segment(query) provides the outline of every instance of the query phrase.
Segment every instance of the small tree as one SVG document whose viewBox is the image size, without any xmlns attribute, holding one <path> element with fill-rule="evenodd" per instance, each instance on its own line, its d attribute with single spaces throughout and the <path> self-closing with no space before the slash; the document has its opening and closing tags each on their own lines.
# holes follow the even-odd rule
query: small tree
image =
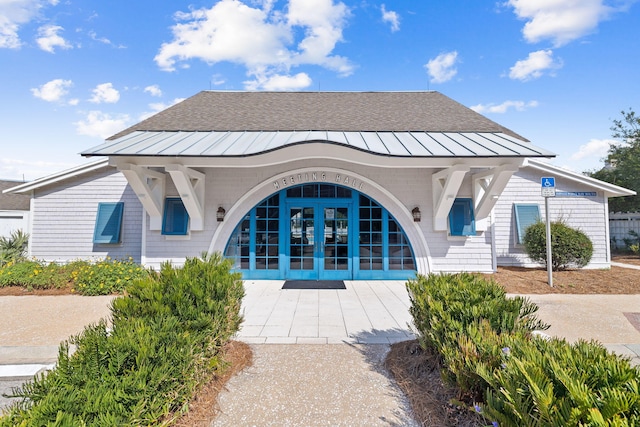
<svg viewBox="0 0 640 427">
<path fill-rule="evenodd" d="M 21 260 L 25 258 L 29 235 L 21 230 L 16 230 L 11 233 L 9 237 L 0 237 L 0 266 L 2 266 L 9 262 Z"/>
<path fill-rule="evenodd" d="M 593 254 L 593 245 L 590 239 L 581 231 L 570 227 L 561 221 L 556 221 L 551 223 L 552 267 L 553 271 L 564 270 L 571 267 L 583 267 L 589 263 Z M 546 223 L 539 221 L 526 229 L 524 239 L 524 244 L 525 250 L 530 258 L 534 261 L 547 265 L 546 242 Z"/>
<path fill-rule="evenodd" d="M 589 176 L 617 185 L 634 190 L 640 194 L 640 117 L 630 108 L 628 111 L 621 111 L 622 119 L 613 120 L 612 136 L 620 141 L 620 144 L 611 144 L 605 161 L 606 165 L 598 171 L 586 172 Z M 618 197 L 609 199 L 609 211 L 614 212 L 629 212 L 640 211 L 640 195 L 634 196 Z"/>
</svg>

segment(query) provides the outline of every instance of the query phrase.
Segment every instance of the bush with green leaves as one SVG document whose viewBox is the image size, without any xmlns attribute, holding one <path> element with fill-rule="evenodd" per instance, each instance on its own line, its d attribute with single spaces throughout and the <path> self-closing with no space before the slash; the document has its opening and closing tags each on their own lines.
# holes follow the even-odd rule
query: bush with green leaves
<svg viewBox="0 0 640 427">
<path fill-rule="evenodd" d="M 19 229 L 11 232 L 9 237 L 3 236 L 0 237 L 0 266 L 3 266 L 10 262 L 19 262 L 25 258 L 28 244 L 29 235 Z"/>
<path fill-rule="evenodd" d="M 15 394 L 23 399 L 14 404 L 0 422 L 0 426 L 113 426 L 170 425 L 184 412 L 198 389 L 214 372 L 224 369 L 225 364 L 221 357 L 221 348 L 238 329 L 241 321 L 240 304 L 244 293 L 240 274 L 230 272 L 231 264 L 217 254 L 187 260 L 182 268 L 175 268 L 167 263 L 163 264 L 159 275 L 149 275 L 128 287 L 126 296 L 115 299 L 112 304 L 112 323 L 110 329 L 105 321 L 88 327 L 79 335 L 61 345 L 56 368 L 45 375 L 39 375 Z M 73 344 L 77 349 L 72 355 L 68 348 Z"/>
<path fill-rule="evenodd" d="M 81 295 L 105 295 L 121 293 L 133 281 L 146 277 L 151 272 L 129 258 L 125 260 L 112 259 L 108 256 L 106 259 L 94 261 L 78 260 L 65 264 L 49 263 L 37 260 L 25 260 L 8 263 L 0 267 L 0 287 L 7 286 L 19 286 L 29 289 L 50 289 L 70 287 L 75 292 Z"/>
<path fill-rule="evenodd" d="M 574 267 L 583 267 L 589 263 L 593 254 L 593 244 L 587 235 L 581 231 L 570 227 L 561 221 L 555 221 L 550 223 L 552 256 L 552 270 L 556 271 Z M 538 221 L 526 229 L 523 241 L 525 250 L 529 258 L 546 266 L 547 262 L 546 229 L 546 225 L 543 221 Z"/>
<path fill-rule="evenodd" d="M 150 273 L 145 268 L 134 262 L 132 257 L 122 260 L 106 257 L 108 258 L 91 263 L 78 264 L 76 268 L 72 272 L 72 278 L 74 285 L 74 290 L 80 294 L 85 295 L 107 295 L 117 293 L 121 293 L 127 285 L 133 281 L 146 277 Z"/>
<path fill-rule="evenodd" d="M 640 426 L 640 370 L 631 366 L 628 360 L 610 354 L 600 343 L 580 341 L 572 345 L 563 340 L 538 338 L 521 342 L 517 347 L 505 347 L 500 368 L 493 368 L 480 364 L 476 365 L 476 372 L 484 378 L 490 386 L 485 397 L 486 403 L 481 406 L 483 415 L 503 427 L 582 426 Z"/>
<path fill-rule="evenodd" d="M 563 340 L 541 338 L 530 332 L 547 327 L 534 317 L 537 307 L 525 300 L 508 302 L 502 289 L 493 289 L 495 285 L 481 277 L 464 274 L 420 276 L 407 284 L 412 304 L 410 310 L 419 333 L 419 341 L 426 350 L 434 349 L 441 356 L 444 378 L 458 386 L 463 402 L 479 413 L 494 426 L 509 427 L 532 426 L 640 426 L 640 368 L 631 366 L 629 360 L 610 353 L 599 343 L 581 341 L 572 345 Z"/>
<path fill-rule="evenodd" d="M 410 311 L 419 334 L 419 340 L 424 348 L 433 348 L 443 356 L 444 378 L 458 385 L 466 394 L 479 395 L 487 385 L 469 366 L 481 362 L 493 364 L 501 346 L 494 346 L 498 351 L 479 350 L 478 345 L 469 342 L 468 337 L 479 334 L 478 329 L 488 328 L 497 334 L 510 333 L 527 334 L 534 330 L 544 330 L 550 327 L 535 317 L 538 307 L 527 299 L 522 297 L 508 298 L 503 288 L 499 285 L 476 274 L 461 273 L 457 274 L 431 274 L 427 276 L 420 275 L 414 280 L 410 280 L 407 285 L 411 302 Z"/>
<path fill-rule="evenodd" d="M 0 268 L 0 287 L 9 286 L 21 286 L 30 289 L 51 289 L 67 287 L 73 280 L 73 273 L 80 264 L 80 262 L 76 262 L 66 265 L 61 265 L 34 260 L 24 260 L 16 262 L 9 262 Z M 81 264 L 89 264 L 85 262 Z"/>
</svg>

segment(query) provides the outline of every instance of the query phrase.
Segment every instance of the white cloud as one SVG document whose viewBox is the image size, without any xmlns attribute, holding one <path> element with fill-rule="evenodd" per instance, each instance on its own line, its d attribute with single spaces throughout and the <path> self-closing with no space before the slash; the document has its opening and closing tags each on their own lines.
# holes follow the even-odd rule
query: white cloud
<svg viewBox="0 0 640 427">
<path fill-rule="evenodd" d="M 545 71 L 554 70 L 562 67 L 562 62 L 554 60 L 552 50 L 538 50 L 540 51 L 531 52 L 526 59 L 517 61 L 515 65 L 510 68 L 509 78 L 518 80 L 525 81 L 541 77 Z"/>
<path fill-rule="evenodd" d="M 159 86 L 157 85 L 151 85 L 144 88 L 144 93 L 148 93 L 152 96 L 156 97 L 160 97 L 162 96 L 162 92 Z"/>
<path fill-rule="evenodd" d="M 112 83 L 104 83 L 96 86 L 92 91 L 93 95 L 89 101 L 96 104 L 105 103 L 117 103 L 120 97 L 119 91 L 114 88 L 113 87 Z"/>
<path fill-rule="evenodd" d="M 586 144 L 584 144 L 579 147 L 578 151 L 574 153 L 570 156 L 570 160 L 581 160 L 587 158 L 595 158 L 600 159 L 605 158 L 607 154 L 609 149 L 612 145 L 619 145 L 621 142 L 611 139 L 592 139 Z"/>
<path fill-rule="evenodd" d="M 293 76 L 285 75 L 262 76 L 251 81 L 244 81 L 247 90 L 257 90 L 261 88 L 268 91 L 290 91 L 303 89 L 309 87 L 312 83 L 311 78 L 305 73 L 299 73 Z"/>
<path fill-rule="evenodd" d="M 215 86 L 219 86 L 224 84 L 226 83 L 226 79 L 221 75 L 219 74 L 215 74 L 211 77 L 210 82 L 211 84 Z"/>
<path fill-rule="evenodd" d="M 69 49 L 73 46 L 57 33 L 63 31 L 63 27 L 54 25 L 46 25 L 38 28 L 38 36 L 36 39 L 37 44 L 41 49 L 50 53 L 54 53 L 54 49 L 58 47 L 62 49 Z"/>
<path fill-rule="evenodd" d="M 193 10 L 188 13 L 177 13 L 176 18 L 181 21 L 172 27 L 173 41 L 162 44 L 155 60 L 160 69 L 174 71 L 177 65 L 191 59 L 199 59 L 208 63 L 227 61 L 245 66 L 247 75 L 254 78 L 246 83 L 250 86 L 263 81 L 267 82 L 288 75 L 290 68 L 301 65 L 316 65 L 335 71 L 341 75 L 350 75 L 354 68 L 346 58 L 332 54 L 336 44 L 342 40 L 342 33 L 349 11 L 343 3 L 330 0 L 289 0 L 287 7 L 281 11 L 273 10 L 274 1 L 262 1 L 262 9 L 252 7 L 238 0 L 220 0 L 212 8 Z"/>
<path fill-rule="evenodd" d="M 497 113 L 501 114 L 506 113 L 509 109 L 513 108 L 517 111 L 524 111 L 530 108 L 534 108 L 538 106 L 538 101 L 530 101 L 528 102 L 507 100 L 500 104 L 478 104 L 469 108 L 481 114 L 488 113 Z"/>
<path fill-rule="evenodd" d="M 449 81 L 457 74 L 456 66 L 458 54 L 456 50 L 451 52 L 443 53 L 428 61 L 428 63 L 424 65 L 433 83 L 443 83 Z"/>
<path fill-rule="evenodd" d="M 31 91 L 34 96 L 48 102 L 61 102 L 64 98 L 64 96 L 68 93 L 68 89 L 74 84 L 71 80 L 55 79 L 42 85 L 38 88 L 32 88 Z"/>
<path fill-rule="evenodd" d="M 15 49 L 20 47 L 22 43 L 19 36 L 18 32 L 21 26 L 29 22 L 38 16 L 39 11 L 48 4 L 53 5 L 57 4 L 59 0 L 0 0 L 0 48 L 11 48 Z"/>
<path fill-rule="evenodd" d="M 400 18 L 398 14 L 394 11 L 387 11 L 385 5 L 382 3 L 381 8 L 382 17 L 383 21 L 389 23 L 391 26 L 391 31 L 394 32 L 398 31 L 400 28 Z"/>
<path fill-rule="evenodd" d="M 129 116 L 125 114 L 115 115 L 115 116 L 99 111 L 89 111 L 86 115 L 85 119 L 73 123 L 76 127 L 77 134 L 82 135 L 86 135 L 92 137 L 98 137 L 104 139 L 115 134 L 127 127 L 130 120 Z"/>
<path fill-rule="evenodd" d="M 552 40 L 556 48 L 593 32 L 601 21 L 607 19 L 613 12 L 626 10 L 631 2 L 621 1 L 617 7 L 605 5 L 603 0 L 508 0 L 507 4 L 513 8 L 516 15 L 520 18 L 527 21 L 522 31 L 525 38 L 529 43 L 535 43 L 544 40 Z"/>
</svg>

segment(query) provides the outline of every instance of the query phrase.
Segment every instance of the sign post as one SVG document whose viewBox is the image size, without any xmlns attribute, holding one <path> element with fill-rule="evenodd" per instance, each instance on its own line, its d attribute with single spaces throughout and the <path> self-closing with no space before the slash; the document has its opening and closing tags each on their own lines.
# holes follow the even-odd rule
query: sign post
<svg viewBox="0 0 640 427">
<path fill-rule="evenodd" d="M 552 264 L 551 230 L 550 224 L 549 203 L 549 197 L 556 197 L 555 177 L 541 177 L 541 194 L 545 199 L 546 232 L 546 243 L 548 283 L 550 287 L 553 287 Z"/>
</svg>

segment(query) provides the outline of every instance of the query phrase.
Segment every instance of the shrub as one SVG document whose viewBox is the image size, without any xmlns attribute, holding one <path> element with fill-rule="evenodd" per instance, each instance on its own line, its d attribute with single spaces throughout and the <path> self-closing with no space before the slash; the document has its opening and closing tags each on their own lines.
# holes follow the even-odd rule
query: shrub
<svg viewBox="0 0 640 427">
<path fill-rule="evenodd" d="M 572 267 L 583 267 L 589 263 L 593 254 L 593 245 L 590 239 L 581 231 L 570 227 L 561 221 L 557 221 L 550 224 L 551 232 L 552 262 L 552 268 L 554 271 L 566 269 Z M 546 223 L 539 221 L 526 229 L 524 239 L 524 244 L 525 250 L 529 257 L 534 261 L 547 265 L 546 242 Z"/>
<path fill-rule="evenodd" d="M 508 352 L 499 368 L 489 368 L 485 365 L 476 365 L 476 372 L 484 378 L 490 386 L 486 394 L 486 403 L 483 407 L 483 414 L 503 427 L 538 426 L 640 426 L 640 370 L 631 366 L 629 361 L 611 354 L 601 345 L 595 342 L 580 341 L 572 345 L 563 340 L 555 339 L 548 340 L 537 338 Z"/>
<path fill-rule="evenodd" d="M 4 236 L 0 237 L 0 266 L 3 266 L 10 262 L 14 263 L 22 260 L 25 258 L 29 235 L 21 230 L 16 230 L 11 233 L 9 237 Z"/>
<path fill-rule="evenodd" d="M 108 257 L 92 264 L 87 262 L 79 262 L 75 264 L 72 273 L 72 277 L 74 284 L 74 290 L 83 295 L 107 295 L 122 292 L 126 286 L 137 279 L 141 279 L 147 276 L 149 272 L 141 266 L 135 263 L 131 257 L 125 260 L 119 260 Z"/>
<path fill-rule="evenodd" d="M 30 289 L 46 289 L 71 287 L 74 292 L 83 295 L 104 295 L 120 293 L 133 281 L 147 276 L 150 272 L 134 262 L 132 258 L 125 260 L 117 260 L 107 257 L 106 259 L 92 262 L 82 260 L 74 261 L 68 264 L 47 263 L 43 261 L 33 260 L 26 260 L 8 263 L 0 268 L 0 286 L 20 286 Z"/>
<path fill-rule="evenodd" d="M 493 360 L 503 346 L 496 344 L 491 352 L 486 349 L 480 350 L 477 345 L 483 340 L 468 341 L 470 336 L 482 335 L 482 331 L 492 330 L 497 336 L 503 333 L 518 333 L 527 334 L 534 330 L 543 330 L 549 327 L 534 316 L 539 307 L 522 297 L 507 298 L 504 289 L 497 284 L 478 275 L 466 273 L 459 274 L 431 274 L 427 276 L 419 276 L 407 283 L 411 304 L 410 311 L 419 334 L 421 345 L 425 348 L 433 348 L 442 355 L 445 368 L 443 375 L 449 381 L 455 383 L 465 392 L 476 394 L 485 389 L 486 383 L 468 367 L 482 360 L 486 361 Z"/>
<path fill-rule="evenodd" d="M 520 304 L 506 302 L 504 291 L 494 289 L 491 283 L 470 274 L 420 276 L 407 284 L 412 304 L 410 309 L 419 332 L 419 341 L 423 347 L 438 350 L 442 359 L 445 379 L 455 382 L 466 405 L 481 414 L 491 425 L 505 427 L 536 426 L 640 426 L 640 368 L 631 366 L 629 360 L 610 353 L 599 343 L 581 341 L 572 345 L 563 340 L 536 338 L 529 331 L 545 327 L 532 315 L 538 308 L 525 301 Z"/>
<path fill-rule="evenodd" d="M 54 263 L 47 263 L 40 261 L 30 260 L 28 261 L 9 262 L 0 268 L 0 287 L 9 286 L 22 286 L 31 289 L 39 289 L 62 288 L 67 287 L 72 279 L 71 266 L 66 266 L 62 267 Z"/>
<path fill-rule="evenodd" d="M 188 259 L 182 269 L 175 269 L 165 262 L 159 275 L 148 275 L 127 288 L 128 295 L 114 300 L 112 304 L 112 326 L 110 330 L 104 320 L 86 328 L 82 333 L 61 345 L 56 368 L 28 382 L 15 395 L 24 398 L 11 407 L 4 418 L 0 419 L 0 426 L 44 426 L 49 425 L 116 426 L 170 425 L 180 413 L 186 410 L 189 400 L 213 372 L 225 367 L 219 355 L 221 347 L 238 328 L 241 320 L 239 312 L 243 290 L 240 275 L 230 272 L 230 263 L 217 254 L 197 259 Z M 72 355 L 68 348 L 73 344 L 76 350 Z"/>
</svg>

